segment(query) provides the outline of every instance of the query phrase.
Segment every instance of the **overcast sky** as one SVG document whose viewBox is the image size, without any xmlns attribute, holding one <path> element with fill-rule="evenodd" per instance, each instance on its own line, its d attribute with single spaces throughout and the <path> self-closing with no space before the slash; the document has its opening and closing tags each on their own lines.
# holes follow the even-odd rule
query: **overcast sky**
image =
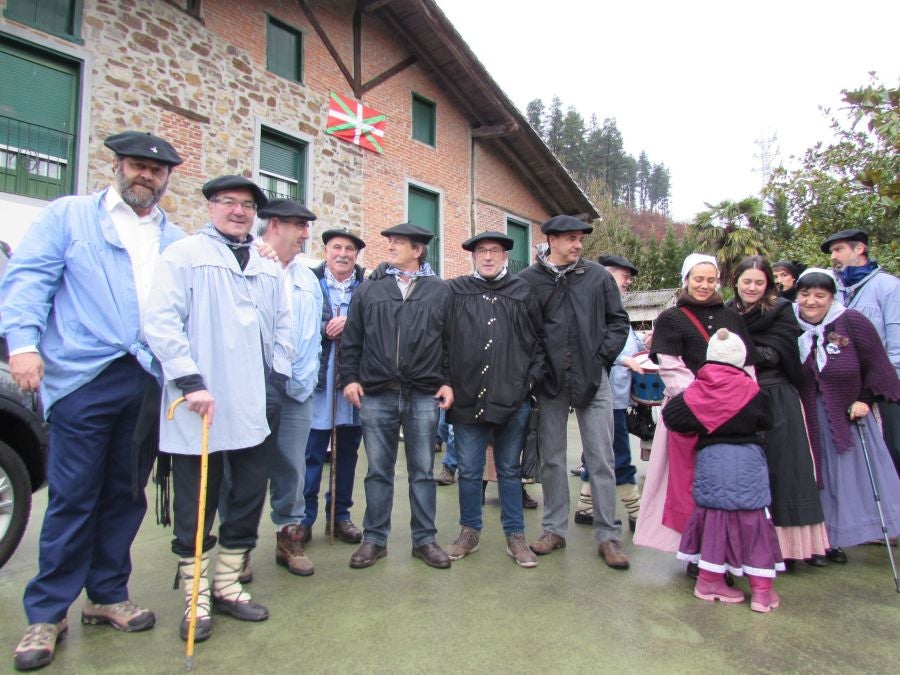
<svg viewBox="0 0 900 675">
<path fill-rule="evenodd" d="M 651 161 L 665 163 L 671 172 L 671 212 L 676 219 L 689 220 L 708 203 L 756 194 L 761 186 L 758 139 L 777 134 L 781 162 L 790 167 L 806 148 L 833 135 L 819 105 L 840 108 L 840 90 L 868 83 L 868 72 L 875 69 L 884 83 L 896 83 L 900 72 L 900 1 L 762 0 L 744 3 L 698 0 L 667 1 L 517 0 L 437 0 L 438 4 L 499 85 L 523 112 L 528 101 L 540 97 L 547 105 L 555 94 L 589 120 L 591 114 L 616 118 L 628 152 L 636 156 L 646 150 Z"/>
</svg>

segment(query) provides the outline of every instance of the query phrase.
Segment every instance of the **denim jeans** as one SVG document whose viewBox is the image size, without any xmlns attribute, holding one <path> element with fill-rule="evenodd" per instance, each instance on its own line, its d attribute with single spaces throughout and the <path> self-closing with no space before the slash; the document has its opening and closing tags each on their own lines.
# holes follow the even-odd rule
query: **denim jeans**
<svg viewBox="0 0 900 675">
<path fill-rule="evenodd" d="M 272 522 L 279 528 L 286 525 L 299 524 L 303 522 L 305 511 L 304 485 L 306 470 L 306 447 L 311 425 L 312 397 L 301 403 L 285 394 L 282 398 L 281 414 L 276 446 L 272 448 L 269 458 L 270 499 Z"/>
<path fill-rule="evenodd" d="M 632 462 L 629 432 L 628 434 L 625 409 L 613 409 L 614 436 L 613 443 L 614 450 L 616 485 L 629 484 L 636 484 L 636 468 Z"/>
<path fill-rule="evenodd" d="M 578 422 L 585 463 L 591 484 L 595 539 L 599 542 L 619 538 L 621 530 L 615 519 L 616 500 L 613 443 L 613 422 L 611 392 L 605 372 L 600 386 L 592 401 L 585 407 L 575 409 Z M 543 529 L 565 538 L 567 530 L 570 505 L 569 484 L 566 465 L 567 425 L 570 402 L 566 389 L 554 399 L 540 394 L 538 403 L 540 411 L 539 434 L 541 454 L 542 485 L 544 500 Z"/>
<path fill-rule="evenodd" d="M 457 470 L 457 455 L 456 451 L 454 426 L 446 422 L 445 411 L 440 410 L 439 424 L 436 439 L 445 443 L 445 449 L 442 463 L 449 471 L 454 472 Z"/>
<path fill-rule="evenodd" d="M 433 477 L 434 439 L 438 423 L 438 407 L 433 395 L 404 389 L 391 390 L 365 395 L 362 399 L 360 415 L 368 464 L 365 486 L 367 504 L 364 519 L 364 541 L 385 547 L 390 533 L 396 459 L 398 453 L 399 431 L 403 428 L 409 488 L 412 545 L 416 547 L 435 541 L 436 484 Z"/>
<path fill-rule="evenodd" d="M 526 403 L 503 425 L 483 424 L 454 424 L 459 464 L 459 487 L 460 525 L 480 531 L 482 527 L 482 484 L 489 434 L 493 430 L 493 454 L 497 472 L 501 509 L 501 522 L 505 536 L 524 532 L 520 455 L 523 446 L 530 414 L 530 405 Z"/>
<path fill-rule="evenodd" d="M 362 435 L 362 428 L 357 425 L 339 425 L 336 430 L 336 448 L 332 449 L 332 467 L 336 467 L 335 485 L 336 489 L 335 522 L 350 521 L 350 509 L 353 503 L 352 498 L 358 454 L 358 450 Z M 306 448 L 306 478 L 304 490 L 306 505 L 303 524 L 310 527 L 317 521 L 320 488 L 323 475 L 325 455 L 331 436 L 331 429 L 311 429 Z M 332 495 L 328 490 L 325 497 L 325 517 L 329 519 Z M 328 479 L 330 484 L 330 473 Z"/>
</svg>

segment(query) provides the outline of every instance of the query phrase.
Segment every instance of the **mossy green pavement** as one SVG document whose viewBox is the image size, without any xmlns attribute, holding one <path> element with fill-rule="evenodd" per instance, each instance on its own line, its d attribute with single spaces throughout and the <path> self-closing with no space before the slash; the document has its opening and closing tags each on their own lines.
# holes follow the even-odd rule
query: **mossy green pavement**
<svg viewBox="0 0 900 675">
<path fill-rule="evenodd" d="M 248 588 L 272 613 L 268 621 L 253 625 L 216 614 L 212 639 L 195 647 L 195 673 L 594 672 L 823 673 L 894 672 L 900 659 L 900 595 L 894 589 L 884 547 L 864 546 L 849 549 L 850 564 L 817 569 L 803 565 L 776 580 L 782 606 L 766 615 L 751 612 L 749 604 L 725 605 L 695 600 L 682 563 L 668 555 L 632 546 L 628 532 L 623 537 L 632 568 L 622 572 L 607 568 L 598 557 L 589 527 L 571 525 L 566 548 L 540 558 L 536 569 L 519 569 L 505 552 L 495 484 L 489 485 L 480 551 L 444 570 L 431 569 L 410 556 L 405 464 L 399 463 L 389 555 L 370 569 L 353 570 L 347 564 L 355 547 L 339 542 L 329 546 L 321 521 L 307 550 L 317 569 L 313 577 L 296 577 L 274 564 L 274 533 L 266 512 L 253 562 L 255 580 Z M 70 636 L 59 646 L 56 660 L 45 673 L 177 673 L 185 670 L 184 643 L 177 637 L 183 604 L 183 592 L 171 590 L 177 564 L 169 549 L 171 530 L 155 526 L 151 510 L 133 548 L 132 600 L 157 612 L 157 627 L 142 634 L 123 634 L 108 627 L 80 625 L 81 599 L 69 610 Z M 12 671 L 12 653 L 25 627 L 20 594 L 37 567 L 37 539 L 46 499 L 45 489 L 36 495 L 33 516 L 24 542 L 0 574 L 0 648 L 6 654 L 0 672 Z M 438 540 L 443 546 L 451 542 L 458 531 L 457 487 L 438 487 Z M 359 465 L 354 521 L 362 525 L 364 458 Z M 540 510 L 525 512 L 529 540 L 540 534 Z M 579 445 L 575 423 L 570 424 L 570 467 L 578 464 Z M 573 505 L 581 481 L 570 479 Z M 540 500 L 539 485 L 528 489 Z"/>
</svg>

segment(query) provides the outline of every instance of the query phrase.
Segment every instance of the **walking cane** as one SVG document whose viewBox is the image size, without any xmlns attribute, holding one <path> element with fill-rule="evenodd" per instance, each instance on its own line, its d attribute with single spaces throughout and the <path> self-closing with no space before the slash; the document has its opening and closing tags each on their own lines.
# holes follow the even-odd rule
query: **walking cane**
<svg viewBox="0 0 900 675">
<path fill-rule="evenodd" d="M 879 494 L 875 480 L 863 432 L 865 425 L 865 421 L 863 417 L 856 420 L 857 430 L 861 444 L 870 481 L 880 521 L 882 531 L 885 542 L 897 592 L 900 593 L 900 581 L 895 563 L 883 513 Z"/>
<path fill-rule="evenodd" d="M 331 446 L 331 458 L 329 484 L 331 499 L 329 511 L 329 544 L 334 545 L 335 534 L 336 488 L 337 456 L 337 422 L 336 418 L 337 410 L 339 351 L 340 337 L 334 343 L 334 388 L 332 400 L 332 425 L 330 442 Z M 337 305 L 335 309 L 336 317 L 340 317 L 341 306 Z"/>
<path fill-rule="evenodd" d="M 201 463 L 197 523 L 195 542 L 194 571 L 192 583 L 188 632 L 186 648 L 186 670 L 191 672 L 192 666 L 197 618 L 197 609 L 202 561 L 204 533 L 205 529 L 205 506 L 207 490 L 208 472 L 208 415 L 202 415 L 202 426 Z M 171 403 L 166 416 L 167 420 L 173 420 L 176 407 L 186 400 L 183 396 Z"/>
</svg>

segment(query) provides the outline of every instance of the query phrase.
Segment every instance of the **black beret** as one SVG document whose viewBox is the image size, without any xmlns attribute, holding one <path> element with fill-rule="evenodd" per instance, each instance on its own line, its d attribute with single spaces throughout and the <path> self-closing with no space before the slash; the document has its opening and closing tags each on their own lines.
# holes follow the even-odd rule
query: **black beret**
<svg viewBox="0 0 900 675">
<path fill-rule="evenodd" d="M 133 131 L 128 131 L 112 135 L 105 139 L 104 145 L 120 156 L 125 156 L 149 159 L 172 166 L 176 166 L 182 163 L 182 159 L 171 144 L 161 138 L 148 133 Z"/>
<path fill-rule="evenodd" d="M 840 241 L 849 241 L 860 242 L 868 246 L 868 234 L 865 230 L 857 229 L 849 229 L 833 234 L 823 241 L 821 248 L 822 252 L 827 254 L 830 253 L 830 246 L 834 243 Z"/>
<path fill-rule="evenodd" d="M 427 245 L 434 236 L 434 233 L 422 227 L 409 223 L 403 223 L 382 231 L 381 234 L 386 237 L 393 236 L 404 236 L 409 238 L 414 242 Z"/>
<path fill-rule="evenodd" d="M 783 269 L 791 275 L 795 279 L 798 277 L 800 272 L 796 264 L 788 260 L 782 260 L 773 264 L 772 267 L 773 271 L 780 268 Z"/>
<path fill-rule="evenodd" d="M 258 214 L 259 218 L 263 219 L 278 218 L 296 218 L 308 221 L 314 221 L 317 217 L 315 214 L 298 202 L 290 199 L 277 198 L 268 201 L 265 207 L 259 209 Z"/>
<path fill-rule="evenodd" d="M 344 237 L 350 239 L 355 245 L 358 250 L 360 250 L 366 247 L 365 242 L 359 237 L 351 233 L 349 229 L 345 228 L 338 228 L 326 230 L 321 233 L 323 244 L 327 244 L 332 239 L 338 237 Z"/>
<path fill-rule="evenodd" d="M 511 250 L 514 245 L 514 240 L 505 234 L 495 231 L 485 231 L 469 239 L 462 243 L 462 249 L 472 252 L 479 243 L 483 241 L 495 241 L 501 245 L 505 251 Z"/>
<path fill-rule="evenodd" d="M 634 276 L 638 276 L 638 270 L 632 263 L 622 256 L 614 255 L 603 255 L 598 258 L 598 263 L 603 266 L 617 267 L 628 270 Z"/>
<path fill-rule="evenodd" d="M 215 178 L 209 181 L 202 186 L 202 192 L 208 200 L 212 200 L 216 194 L 224 190 L 239 189 L 246 189 L 251 191 L 258 208 L 261 209 L 267 205 L 268 199 L 264 192 L 252 181 L 242 176 L 234 175 L 226 175 Z"/>
<path fill-rule="evenodd" d="M 593 231 L 593 227 L 589 224 L 569 215 L 558 215 L 546 221 L 541 225 L 541 229 L 544 234 L 557 234 L 569 232 L 578 231 L 588 234 Z"/>
</svg>

